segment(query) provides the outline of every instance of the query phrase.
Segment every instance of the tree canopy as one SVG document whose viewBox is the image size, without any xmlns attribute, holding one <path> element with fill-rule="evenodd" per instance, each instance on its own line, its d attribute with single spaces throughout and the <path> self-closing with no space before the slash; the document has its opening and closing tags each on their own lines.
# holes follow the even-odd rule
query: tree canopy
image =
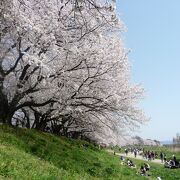
<svg viewBox="0 0 180 180">
<path fill-rule="evenodd" d="M 130 82 L 130 71 L 128 57 L 128 52 L 125 48 L 121 38 L 121 33 L 124 29 L 122 21 L 117 17 L 115 9 L 115 1 L 91 0 L 10 0 L 1 0 L 0 5 L 0 99 L 1 104 L 0 109 L 0 122 L 23 127 L 40 129 L 41 130 L 72 137 L 81 134 L 86 134 L 90 132 L 105 133 L 108 128 L 115 132 L 119 133 L 128 128 L 132 129 L 147 120 L 142 110 L 137 107 L 138 101 L 142 99 L 144 89 L 138 85 L 132 85 Z"/>
</svg>

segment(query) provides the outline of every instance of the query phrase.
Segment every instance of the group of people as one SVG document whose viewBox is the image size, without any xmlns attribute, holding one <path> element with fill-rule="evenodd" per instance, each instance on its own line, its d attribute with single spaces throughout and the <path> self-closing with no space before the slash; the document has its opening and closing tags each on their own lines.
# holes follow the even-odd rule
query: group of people
<svg viewBox="0 0 180 180">
<path fill-rule="evenodd" d="M 166 155 L 165 153 L 161 152 L 160 153 L 160 158 L 162 163 L 164 163 L 164 167 L 173 169 L 174 168 L 180 168 L 180 161 L 177 160 L 175 155 L 173 155 L 171 159 L 167 160 Z"/>
<path fill-rule="evenodd" d="M 164 162 L 164 166 L 165 168 L 169 168 L 173 169 L 176 168 L 180 168 L 180 161 L 177 160 L 175 155 L 173 155 L 173 157 L 169 160 L 165 160 Z"/>
<path fill-rule="evenodd" d="M 141 165 L 140 169 L 138 170 L 137 174 L 144 176 L 149 176 L 149 174 L 147 173 L 150 169 L 150 165 L 147 163 L 143 163 L 145 164 Z M 124 165 L 128 166 L 130 168 L 136 168 L 136 167 L 135 163 L 131 160 L 127 158 L 126 160 L 124 156 L 120 156 L 120 160 L 122 161 L 121 164 Z"/>
<path fill-rule="evenodd" d="M 133 161 L 129 159 L 125 159 L 125 157 L 124 156 L 120 156 L 121 163 L 122 165 L 126 165 L 131 168 L 136 168 L 136 166 L 133 162 Z"/>
<path fill-rule="evenodd" d="M 144 148 L 140 148 L 130 147 L 131 148 L 126 148 L 125 151 L 126 156 L 127 156 L 129 152 L 133 153 L 135 158 L 136 157 L 138 153 L 139 154 L 143 156 L 143 158 L 149 161 L 160 158 L 162 164 L 163 163 L 164 163 L 164 167 L 167 168 L 180 168 L 180 161 L 177 160 L 175 154 L 170 160 L 168 157 L 168 161 L 166 155 L 164 152 L 157 153 L 156 151 L 145 151 Z M 139 174 L 143 175 L 147 174 L 146 173 L 149 169 L 150 168 L 149 165 L 147 166 L 148 163 L 146 163 L 142 166 L 141 167 L 139 171 Z M 125 164 L 129 167 L 133 168 L 137 166 L 132 162 L 132 160 L 127 159 L 126 163 Z M 121 160 L 123 160 L 122 157 Z"/>
<path fill-rule="evenodd" d="M 157 152 L 151 151 L 143 151 L 143 158 L 147 159 L 149 161 L 153 160 L 158 157 L 158 156 Z"/>
<path fill-rule="evenodd" d="M 129 148 L 126 148 L 125 151 L 126 157 L 128 154 L 128 152 L 134 153 L 134 157 L 138 156 L 137 155 L 137 153 L 138 155 L 141 149 L 135 148 L 131 148 L 133 147 Z"/>
<path fill-rule="evenodd" d="M 124 150 L 125 154 L 124 156 L 120 156 L 121 164 L 128 166 L 130 168 L 136 168 L 136 164 L 130 159 L 127 158 L 126 156 L 127 156 L 129 152 L 134 154 L 134 157 L 138 156 L 136 155 L 138 154 L 143 156 L 143 158 L 149 161 L 156 159 L 160 159 L 162 164 L 163 163 L 164 163 L 164 167 L 167 168 L 180 168 L 180 160 L 177 160 L 175 155 L 172 156 L 172 158 L 167 160 L 166 154 L 163 152 L 157 153 L 159 152 L 153 151 L 145 151 L 144 148 L 134 148 L 130 147 L 132 148 L 127 148 Z M 146 162 L 144 162 L 137 171 L 137 174 L 143 176 L 150 176 L 149 169 L 150 171 L 150 165 Z M 157 177 L 157 180 L 161 180 L 161 178 L 159 177 Z"/>
</svg>

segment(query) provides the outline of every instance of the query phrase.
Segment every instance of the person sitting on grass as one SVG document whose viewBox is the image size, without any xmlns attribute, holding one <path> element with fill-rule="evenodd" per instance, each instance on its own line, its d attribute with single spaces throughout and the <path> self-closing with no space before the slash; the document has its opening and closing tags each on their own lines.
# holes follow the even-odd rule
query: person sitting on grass
<svg viewBox="0 0 180 180">
<path fill-rule="evenodd" d="M 124 156 L 120 156 L 120 160 L 123 161 L 125 160 Z"/>
<path fill-rule="evenodd" d="M 140 171 L 136 173 L 139 174 L 142 176 L 150 176 L 150 174 L 147 174 L 147 171 L 151 168 L 150 167 L 148 163 L 146 166 L 149 166 L 149 168 L 147 168 L 148 170 L 146 170 L 145 164 L 147 163 L 144 163 L 144 167 L 142 164 L 139 170 Z"/>
<path fill-rule="evenodd" d="M 176 161 L 176 157 L 177 156 L 173 155 L 173 161 L 176 162 L 177 160 Z"/>
<path fill-rule="evenodd" d="M 172 168 L 170 169 L 175 168 L 175 162 L 172 160 L 168 160 L 170 161 L 165 161 L 164 166 L 166 168 Z"/>
<path fill-rule="evenodd" d="M 127 166 L 131 168 L 136 168 L 135 164 L 132 162 L 132 160 L 127 159 Z"/>
<path fill-rule="evenodd" d="M 150 165 L 148 163 L 144 163 L 144 167 L 146 171 L 149 171 L 150 169 Z"/>
<path fill-rule="evenodd" d="M 170 168 L 170 165 L 168 160 L 165 160 L 164 165 L 165 168 Z"/>
<path fill-rule="evenodd" d="M 146 176 L 146 171 L 143 165 L 142 165 L 139 170 L 139 174 L 142 176 Z"/>
<path fill-rule="evenodd" d="M 174 160 L 175 168 L 179 168 L 179 164 L 178 160 L 177 160 L 175 155 L 173 155 L 173 160 L 172 158 L 173 162 Z"/>
</svg>

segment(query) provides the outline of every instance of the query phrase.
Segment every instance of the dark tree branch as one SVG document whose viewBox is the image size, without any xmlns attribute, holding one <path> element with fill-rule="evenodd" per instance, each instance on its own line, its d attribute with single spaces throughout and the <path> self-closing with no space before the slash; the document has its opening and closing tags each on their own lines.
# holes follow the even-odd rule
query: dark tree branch
<svg viewBox="0 0 180 180">
<path fill-rule="evenodd" d="M 13 67 L 11 67 L 7 72 L 6 70 L 5 75 L 7 75 L 16 69 L 17 66 L 19 62 L 22 58 L 24 54 L 25 53 L 20 52 L 19 56 L 16 61 Z M 24 51 L 24 52 L 28 52 L 30 49 L 30 47 L 27 47 Z"/>
<path fill-rule="evenodd" d="M 15 110 L 22 109 L 20 108 L 27 107 L 31 107 L 29 106 L 34 107 L 42 107 L 51 103 L 53 103 L 58 102 L 52 99 L 50 99 L 42 103 L 35 103 L 34 101 L 30 101 L 24 102 L 25 103 L 18 105 L 20 106 L 17 106 Z"/>
</svg>

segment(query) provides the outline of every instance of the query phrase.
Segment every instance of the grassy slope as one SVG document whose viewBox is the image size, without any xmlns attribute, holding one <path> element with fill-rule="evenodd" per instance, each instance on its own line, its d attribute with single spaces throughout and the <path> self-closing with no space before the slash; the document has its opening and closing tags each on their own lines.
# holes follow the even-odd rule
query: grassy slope
<svg viewBox="0 0 180 180">
<path fill-rule="evenodd" d="M 58 137 L 48 134 L 40 132 L 34 130 L 18 129 L 10 128 L 6 126 L 0 126 L 0 176 L 8 178 L 17 179 L 66 179 L 64 180 L 81 179 L 129 179 L 129 177 L 134 177 L 134 171 L 123 166 L 119 166 L 119 161 L 117 157 L 116 158 L 106 153 L 95 148 L 90 144 L 86 143 L 88 142 L 67 139 L 62 137 Z M 87 148 L 83 147 L 82 144 L 86 144 Z M 138 175 L 135 179 L 139 179 Z"/>
<path fill-rule="evenodd" d="M 87 143 L 88 142 L 67 139 L 62 137 L 58 137 L 48 134 L 40 132 L 34 130 L 18 129 L 10 128 L 6 126 L 0 126 L 0 179 L 44 179 L 53 179 L 51 180 L 60 179 L 68 180 L 78 179 L 76 180 L 85 179 L 116 179 L 121 180 L 140 179 L 144 179 L 146 178 L 136 175 L 136 169 L 130 169 L 124 166 L 121 166 L 118 158 L 108 154 L 107 152 L 101 151 L 97 149 L 92 145 Z M 180 179 L 180 174 L 175 170 L 170 170 L 167 174 L 163 167 L 159 167 L 159 165 L 151 165 L 152 169 L 152 175 L 151 177 L 165 174 L 170 180 L 172 176 L 173 180 L 177 178 Z M 138 161 L 136 163 L 140 165 L 142 163 Z M 87 147 L 82 146 L 86 144 Z"/>
</svg>

